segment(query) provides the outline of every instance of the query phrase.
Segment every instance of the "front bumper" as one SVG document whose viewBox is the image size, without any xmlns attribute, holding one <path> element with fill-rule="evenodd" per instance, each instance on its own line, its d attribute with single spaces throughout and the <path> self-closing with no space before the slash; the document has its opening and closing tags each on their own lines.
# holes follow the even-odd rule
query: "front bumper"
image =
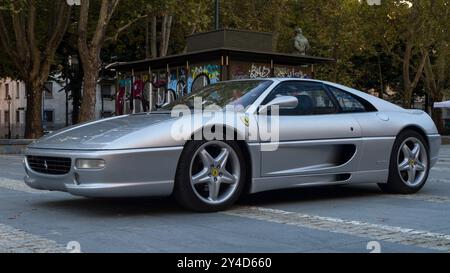
<svg viewBox="0 0 450 273">
<path fill-rule="evenodd" d="M 25 152 L 24 166 L 27 173 L 24 180 L 27 185 L 35 189 L 68 192 L 75 195 L 90 197 L 125 197 L 148 196 L 166 196 L 172 193 L 177 164 L 183 147 L 169 147 L 165 148 L 155 148 L 141 149 L 92 151 L 80 150 L 58 150 L 29 148 Z M 54 175 L 37 172 L 31 169 L 25 156 L 61 157 L 71 158 L 71 164 L 70 171 L 63 175 Z M 78 158 L 89 159 L 103 159 L 106 163 L 104 169 L 76 169 L 75 162 Z"/>
</svg>

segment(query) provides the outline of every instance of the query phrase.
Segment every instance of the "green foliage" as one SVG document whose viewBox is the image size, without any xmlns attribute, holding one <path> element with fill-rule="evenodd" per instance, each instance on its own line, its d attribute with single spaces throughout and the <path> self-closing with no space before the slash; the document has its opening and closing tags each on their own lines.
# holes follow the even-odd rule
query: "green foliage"
<svg viewBox="0 0 450 273">
<path fill-rule="evenodd" d="M 430 60 L 437 73 L 444 73 L 443 90 L 448 89 L 450 80 L 449 72 L 450 56 L 449 44 L 450 38 L 450 0 L 413 0 L 409 1 L 393 0 L 382 0 L 380 6 L 369 6 L 365 0 L 343 0 L 337 1 L 320 0 L 221 0 L 221 27 L 271 32 L 275 35 L 274 45 L 279 52 L 293 52 L 294 27 L 301 27 L 311 46 L 310 55 L 336 58 L 336 64 L 316 66 L 316 77 L 339 82 L 365 90 L 374 89 L 378 91 L 383 86 L 401 92 L 403 83 L 402 74 L 402 60 L 406 42 L 411 40 L 414 45 L 411 62 L 411 75 L 417 66 L 424 49 L 430 53 Z M 214 22 L 214 0 L 138 0 L 128 1 L 122 0 L 119 5 L 108 28 L 108 36 L 114 36 L 117 30 L 134 18 L 147 14 L 148 18 L 138 20 L 112 40 L 108 41 L 101 54 L 103 62 L 128 61 L 145 58 L 147 19 L 153 16 L 173 15 L 173 20 L 168 54 L 182 53 L 186 46 L 185 37 L 195 32 L 212 30 Z M 56 59 L 65 61 L 64 55 L 76 51 L 76 42 L 78 9 L 74 7 L 73 20 L 62 46 L 68 49 L 58 51 L 62 57 Z M 0 51 L 0 76 L 16 74 L 6 57 Z M 36 30 L 41 33 L 45 33 L 48 27 L 43 20 L 38 20 Z M 11 0 L 0 0 L 0 10 L 11 10 Z M 50 0 L 39 0 L 40 9 L 51 9 L 53 5 Z M 89 17 L 96 18 L 100 1 L 91 0 L 93 14 Z M 91 20 L 89 30 L 94 30 L 96 21 Z M 26 9 L 26 1 L 22 0 L 20 7 Z M 416 89 L 424 87 L 423 82 Z"/>
</svg>

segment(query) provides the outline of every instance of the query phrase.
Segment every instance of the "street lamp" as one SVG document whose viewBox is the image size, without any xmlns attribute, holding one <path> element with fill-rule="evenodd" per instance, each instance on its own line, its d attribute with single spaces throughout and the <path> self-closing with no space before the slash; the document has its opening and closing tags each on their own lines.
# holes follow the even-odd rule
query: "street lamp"
<svg viewBox="0 0 450 273">
<path fill-rule="evenodd" d="M 68 69 L 66 77 L 70 80 L 69 87 L 72 97 L 72 125 L 78 122 L 79 111 L 81 95 L 81 89 L 79 86 L 81 80 L 79 62 L 77 55 L 69 55 L 68 64 Z M 68 109 L 68 105 L 66 104 L 66 109 Z M 68 99 L 66 99 L 66 103 L 67 102 Z"/>
<path fill-rule="evenodd" d="M 215 19 L 214 17 L 215 23 L 215 30 L 219 30 L 220 26 L 220 0 L 215 0 Z"/>
<path fill-rule="evenodd" d="M 9 114 L 8 119 L 8 139 L 11 139 L 11 117 L 10 119 L 11 115 L 11 100 L 12 100 L 10 95 L 8 93 L 6 99 L 6 100 L 8 104 L 8 116 Z"/>
</svg>

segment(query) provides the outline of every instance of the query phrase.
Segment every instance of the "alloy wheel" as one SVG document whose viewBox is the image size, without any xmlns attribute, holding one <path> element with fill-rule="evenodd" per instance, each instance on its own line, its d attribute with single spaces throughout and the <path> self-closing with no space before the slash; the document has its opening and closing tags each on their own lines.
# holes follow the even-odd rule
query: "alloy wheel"
<svg viewBox="0 0 450 273">
<path fill-rule="evenodd" d="M 190 165 L 190 180 L 191 186 L 195 194 L 203 201 L 210 204 L 221 204 L 231 198 L 238 187 L 241 172 L 239 160 L 237 154 L 229 145 L 224 142 L 218 141 L 211 141 L 205 143 L 199 147 L 192 158 Z"/>
<path fill-rule="evenodd" d="M 397 159 L 397 168 L 401 178 L 404 183 L 409 186 L 415 187 L 421 184 L 424 180 L 426 176 L 428 168 L 428 161 L 427 152 L 425 147 L 423 143 L 418 139 L 414 137 L 409 137 L 401 144 L 398 152 Z"/>
</svg>

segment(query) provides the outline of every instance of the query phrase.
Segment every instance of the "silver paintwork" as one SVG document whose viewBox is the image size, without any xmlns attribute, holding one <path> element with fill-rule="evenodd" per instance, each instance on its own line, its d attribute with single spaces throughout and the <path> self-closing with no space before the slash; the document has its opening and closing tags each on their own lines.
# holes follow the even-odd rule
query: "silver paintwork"
<svg viewBox="0 0 450 273">
<path fill-rule="evenodd" d="M 237 113 L 238 117 L 246 116 L 250 123 L 258 123 L 260 117 L 257 112 L 262 102 L 277 85 L 285 81 L 311 81 L 334 86 L 364 99 L 376 107 L 378 111 L 361 113 L 300 116 L 280 116 L 280 140 L 276 143 L 260 141 L 258 131 L 255 140 L 247 141 L 248 153 L 250 157 L 247 168 L 251 172 L 250 193 L 282 188 L 316 185 L 366 183 L 387 183 L 390 154 L 396 137 L 404 128 L 413 126 L 425 135 L 429 149 L 429 162 L 424 162 L 431 167 L 436 163 L 441 140 L 433 121 L 427 114 L 419 110 L 408 110 L 367 94 L 338 84 L 321 81 L 301 79 L 281 79 L 273 78 L 271 84 L 253 104 L 248 107 L 244 113 Z M 38 189 L 64 191 L 77 195 L 106 197 L 171 195 L 177 164 L 186 141 L 171 138 L 171 129 L 175 122 L 191 122 L 190 118 L 185 117 L 177 118 L 166 112 L 155 112 L 133 115 L 120 116 L 74 126 L 47 135 L 29 146 L 26 151 L 26 155 L 62 156 L 71 158 L 73 165 L 77 158 L 96 158 L 105 159 L 106 165 L 103 170 L 78 170 L 73 166 L 68 174 L 61 176 L 40 174 L 32 171 L 25 160 L 26 177 L 25 181 L 30 187 Z M 222 118 L 227 122 L 215 124 L 235 129 L 238 135 L 248 140 L 249 133 L 244 126 L 239 126 Z M 355 148 L 353 155 L 342 162 L 336 160 L 339 149 L 348 144 Z M 193 133 L 212 123 L 210 121 L 195 125 L 192 129 Z M 271 145 L 277 145 L 278 149 L 270 152 L 264 149 Z"/>
</svg>

